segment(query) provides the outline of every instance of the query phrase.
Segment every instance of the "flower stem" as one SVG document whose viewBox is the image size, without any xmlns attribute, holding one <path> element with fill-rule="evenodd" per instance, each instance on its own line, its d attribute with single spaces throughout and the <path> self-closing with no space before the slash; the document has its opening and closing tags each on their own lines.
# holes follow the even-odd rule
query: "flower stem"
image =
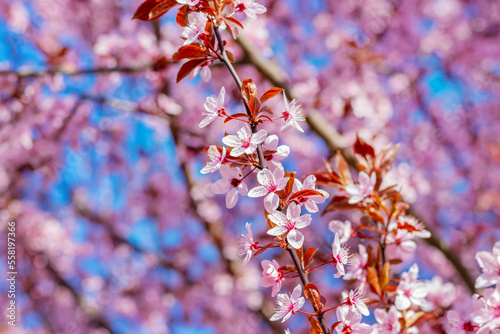
<svg viewBox="0 0 500 334">
<path fill-rule="evenodd" d="M 241 92 L 242 83 L 233 66 L 229 60 L 226 53 L 220 33 L 218 28 L 214 23 L 214 31 L 221 53 L 220 59 L 226 66 L 230 72 L 233 78 L 237 84 Z M 261 170 L 266 168 L 265 163 L 263 151 L 260 143 L 257 147 L 257 153 L 259 158 L 259 162 L 257 166 Z M 253 116 L 248 106 L 244 100 L 246 112 L 252 121 L 253 120 Z M 257 124 L 251 122 L 250 125 L 252 133 L 257 133 Z"/>
</svg>

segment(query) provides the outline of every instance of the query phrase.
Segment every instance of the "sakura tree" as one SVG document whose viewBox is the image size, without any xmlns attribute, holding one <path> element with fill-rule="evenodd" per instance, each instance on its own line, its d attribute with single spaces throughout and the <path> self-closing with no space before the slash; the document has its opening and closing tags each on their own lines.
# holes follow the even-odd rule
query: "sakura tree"
<svg viewBox="0 0 500 334">
<path fill-rule="evenodd" d="M 499 104 L 500 4 L 486 0 L 368 1 L 176 0 L 56 2 L 8 0 L 2 3 L 0 91 L 1 145 L 0 180 L 1 226 L 6 235 L 15 222 L 17 278 L 16 285 L 17 325 L 1 325 L 10 333 L 303 333 L 497 333 L 500 329 L 498 288 L 500 263 L 497 225 L 499 210 Z M 12 301 L 2 283 L 1 305 Z M 7 253 L 2 251 L 2 269 L 7 272 Z M 2 249 L 7 249 L 7 238 L 1 238 Z"/>
</svg>

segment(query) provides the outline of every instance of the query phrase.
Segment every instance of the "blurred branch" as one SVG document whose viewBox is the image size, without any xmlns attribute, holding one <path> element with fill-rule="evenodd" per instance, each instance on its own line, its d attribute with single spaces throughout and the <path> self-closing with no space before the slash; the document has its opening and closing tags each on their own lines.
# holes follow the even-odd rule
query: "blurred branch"
<svg viewBox="0 0 500 334">
<path fill-rule="evenodd" d="M 150 69 L 154 69 L 154 63 L 142 65 L 141 66 L 107 67 L 103 67 L 84 69 L 67 69 L 59 68 L 42 70 L 38 71 L 30 70 L 0 70 L 0 76 L 16 75 L 17 77 L 24 78 L 28 78 L 44 76 L 51 76 L 59 74 L 72 75 L 70 76 L 93 74 L 112 73 L 116 72 L 123 73 L 130 73 L 141 72 Z"/>
<path fill-rule="evenodd" d="M 323 116 L 312 109 L 306 119 L 311 129 L 322 138 L 332 153 L 339 149 L 348 162 L 353 168 L 357 169 L 357 163 L 351 150 L 346 147 L 343 138 L 329 123 Z M 278 66 L 273 62 L 264 59 L 256 52 L 257 48 L 253 47 L 251 42 L 243 36 L 240 35 L 237 41 L 244 52 L 244 61 L 253 64 L 260 73 L 274 85 L 286 89 L 289 96 L 294 98 L 286 81 L 286 77 Z M 470 291 L 471 293 L 475 293 L 474 280 L 467 269 L 463 264 L 461 260 L 453 249 L 439 237 L 438 233 L 430 228 L 429 224 L 425 224 L 427 228 L 431 233 L 431 238 L 424 239 L 427 243 L 442 252 L 454 267 L 459 275 Z M 417 219 L 421 220 L 417 213 L 411 212 Z"/>
</svg>

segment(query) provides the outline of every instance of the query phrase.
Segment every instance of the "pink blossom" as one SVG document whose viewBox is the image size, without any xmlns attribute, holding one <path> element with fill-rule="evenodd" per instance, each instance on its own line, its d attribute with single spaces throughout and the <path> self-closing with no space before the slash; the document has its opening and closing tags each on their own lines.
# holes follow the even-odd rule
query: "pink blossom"
<svg viewBox="0 0 500 334">
<path fill-rule="evenodd" d="M 463 320 L 457 312 L 453 310 L 449 310 L 446 315 L 448 322 L 449 323 L 451 328 L 447 332 L 451 334 L 468 334 L 472 332 L 476 332 L 479 326 L 472 324 L 472 322 L 471 321 Z"/>
<path fill-rule="evenodd" d="M 284 189 L 288 181 L 289 177 L 284 177 L 284 170 L 281 168 L 276 168 L 272 173 L 268 168 L 258 172 L 257 179 L 260 185 L 250 190 L 248 194 L 249 197 L 259 197 L 266 196 L 264 200 L 265 208 L 267 212 L 273 212 L 278 208 L 279 204 L 279 196 L 275 193 L 278 191 Z"/>
<path fill-rule="evenodd" d="M 337 307 L 336 313 L 339 323 L 335 329 L 337 333 L 342 334 L 350 333 L 363 334 L 367 334 L 372 333 L 372 329 L 368 324 L 360 323 L 362 318 L 361 314 L 349 307 Z"/>
<path fill-rule="evenodd" d="M 267 233 L 274 236 L 281 235 L 287 232 L 287 240 L 292 247 L 296 249 L 301 248 L 304 241 L 304 236 L 298 229 L 304 228 L 310 224 L 312 219 L 310 214 L 300 216 L 301 210 L 300 206 L 292 202 L 287 209 L 286 217 L 283 213 L 276 211 L 269 216 L 269 219 L 274 223 L 278 225 L 271 229 Z"/>
<path fill-rule="evenodd" d="M 299 123 L 299 121 L 305 121 L 305 118 L 302 112 L 300 105 L 297 105 L 298 100 L 297 102 L 294 98 L 289 104 L 285 94 L 283 92 L 285 109 L 283 113 L 283 117 L 285 121 L 281 128 L 281 132 L 282 131 L 290 127 L 295 127 L 298 131 L 304 132 Z"/>
<path fill-rule="evenodd" d="M 305 178 L 303 185 L 301 181 L 296 178 L 294 179 L 293 192 L 298 192 L 298 191 L 307 189 L 319 191 L 323 196 L 319 195 L 304 197 L 297 197 L 298 202 L 306 208 L 310 213 L 314 213 L 319 211 L 317 203 L 323 203 L 330 196 L 327 192 L 316 188 L 316 178 L 314 175 L 310 175 Z"/>
<path fill-rule="evenodd" d="M 205 29 L 208 19 L 206 15 L 200 12 L 193 12 L 195 13 L 190 13 L 188 19 L 189 19 L 189 23 L 184 29 L 181 36 L 186 39 L 183 45 L 188 45 L 198 40 L 199 36 L 205 32 Z"/>
<path fill-rule="evenodd" d="M 428 293 L 426 297 L 427 304 L 421 308 L 425 311 L 431 311 L 438 308 L 442 308 L 445 309 L 450 307 L 454 303 L 457 298 L 457 289 L 453 283 L 449 282 L 444 283 L 441 277 L 435 276 L 429 281 L 425 282 L 428 288 Z"/>
<path fill-rule="evenodd" d="M 227 106 L 224 106 L 225 87 L 222 87 L 217 98 L 214 95 L 207 97 L 206 101 L 204 105 L 205 112 L 201 114 L 207 116 L 200 122 L 199 127 L 202 128 L 208 125 L 213 122 L 216 118 L 222 114 Z"/>
<path fill-rule="evenodd" d="M 428 288 L 425 283 L 417 281 L 418 273 L 418 265 L 414 264 L 409 271 L 402 274 L 401 279 L 396 291 L 397 295 L 395 299 L 395 306 L 400 310 L 404 310 L 409 309 L 411 305 L 422 306 L 426 303 L 424 298 L 428 295 Z"/>
<path fill-rule="evenodd" d="M 248 222 L 246 223 L 247 235 L 242 234 L 242 238 L 240 238 L 238 248 L 238 255 L 241 256 L 246 256 L 243 260 L 243 265 L 246 265 L 249 261 L 253 253 L 253 252 L 258 250 L 258 242 L 254 241 L 253 238 L 253 234 L 251 230 L 251 226 Z"/>
<path fill-rule="evenodd" d="M 178 0 L 176 1 L 180 4 L 192 6 L 196 6 L 199 2 L 201 0 Z"/>
<path fill-rule="evenodd" d="M 376 182 L 376 174 L 372 172 L 371 176 L 364 172 L 360 172 L 359 175 L 358 184 L 353 184 L 346 186 L 345 190 L 350 196 L 348 203 L 351 204 L 355 204 L 362 201 L 366 198 L 370 196 L 374 189 Z"/>
<path fill-rule="evenodd" d="M 368 316 L 370 313 L 365 303 L 368 300 L 363 296 L 364 292 L 361 288 L 361 291 L 358 286 L 355 290 L 350 290 L 350 292 L 348 293 L 344 291 L 342 292 L 342 296 L 344 303 L 355 311 L 360 313 L 366 316 Z"/>
<path fill-rule="evenodd" d="M 218 170 L 219 170 L 226 155 L 226 150 L 225 146 L 220 153 L 216 145 L 211 145 L 208 150 L 208 155 L 210 159 L 210 160 L 206 165 L 201 171 L 202 174 L 205 174 L 214 172 Z"/>
<path fill-rule="evenodd" d="M 256 14 L 262 14 L 266 12 L 267 11 L 266 7 L 262 5 L 255 2 L 255 0 L 234 0 L 234 5 L 236 12 L 242 12 L 246 14 L 249 18 L 255 19 L 257 18 Z"/>
<path fill-rule="evenodd" d="M 329 230 L 339 235 L 340 243 L 343 244 L 347 242 L 350 239 L 352 230 L 351 223 L 348 219 L 344 222 L 343 222 L 339 220 L 333 220 L 329 222 Z"/>
<path fill-rule="evenodd" d="M 268 163 L 268 167 L 272 170 L 279 167 L 283 168 L 280 161 L 289 156 L 290 150 L 289 146 L 283 145 L 278 146 L 278 142 L 279 140 L 278 136 L 273 134 L 267 137 L 264 142 L 262 146 L 265 155 L 265 159 Z M 266 153 L 266 151 L 271 152 L 275 153 Z"/>
<path fill-rule="evenodd" d="M 483 302 L 479 308 L 471 314 L 472 322 L 480 326 L 480 327 L 476 333 L 481 334 L 485 334 L 489 333 L 489 330 L 493 331 L 494 330 L 500 328 L 500 285 L 498 285 L 494 288 L 486 289 L 483 293 L 481 298 Z"/>
<path fill-rule="evenodd" d="M 416 249 L 416 244 L 413 240 L 414 237 L 412 233 L 411 233 L 406 230 L 398 229 L 397 231 L 387 234 L 385 241 L 387 245 L 387 254 L 391 254 L 391 258 L 396 257 L 400 257 L 404 258 L 413 254 Z"/>
<path fill-rule="evenodd" d="M 237 131 L 237 135 L 229 135 L 225 136 L 222 140 L 224 144 L 233 148 L 230 153 L 230 156 L 237 157 L 243 154 L 252 154 L 257 148 L 258 144 L 262 143 L 265 139 L 268 133 L 264 130 L 259 130 L 257 133 L 253 134 L 249 126 L 245 124 L 245 126 L 241 128 Z"/>
<path fill-rule="evenodd" d="M 366 279 L 366 273 L 368 261 L 368 255 L 365 247 L 361 244 L 358 245 L 359 250 L 359 254 L 354 253 L 351 262 L 351 266 L 349 267 L 349 271 L 345 274 L 344 279 L 347 280 L 360 280 L 363 284 Z"/>
<path fill-rule="evenodd" d="M 291 295 L 283 294 L 278 294 L 277 298 L 278 308 L 275 313 L 269 320 L 274 321 L 281 319 L 283 319 L 282 322 L 286 321 L 290 316 L 296 312 L 303 306 L 305 302 L 305 298 L 301 296 L 302 292 L 302 288 L 299 283 L 294 289 Z"/>
<path fill-rule="evenodd" d="M 209 66 L 212 64 L 212 61 L 207 61 L 199 65 L 188 75 L 188 80 L 193 80 L 201 71 L 201 77 L 204 82 L 206 82 L 210 81 L 211 77 L 211 71 Z"/>
<path fill-rule="evenodd" d="M 413 236 L 421 238 L 429 238 L 431 235 L 429 231 L 425 230 L 425 226 L 415 218 L 411 216 L 401 215 L 395 222 L 391 222 L 388 226 L 388 230 L 391 231 L 395 229 L 405 230 L 412 234 Z"/>
<path fill-rule="evenodd" d="M 394 306 L 391 306 L 388 312 L 381 309 L 374 310 L 374 314 L 375 318 L 378 323 L 374 325 L 374 330 L 375 328 L 377 334 L 399 334 L 401 329 L 401 325 L 399 321 L 400 314 Z"/>
<path fill-rule="evenodd" d="M 341 246 L 338 234 L 335 234 L 334 242 L 332 244 L 332 253 L 331 257 L 338 272 L 333 276 L 336 278 L 345 275 L 345 270 L 344 265 L 349 264 L 350 262 L 350 257 L 347 249 L 345 246 Z"/>
<path fill-rule="evenodd" d="M 282 281 L 284 281 L 283 272 L 280 268 L 279 263 L 275 260 L 271 261 L 267 260 L 262 260 L 261 264 L 263 268 L 262 274 L 261 285 L 264 287 L 272 287 L 272 297 L 276 296 L 276 295 L 281 289 Z"/>
<path fill-rule="evenodd" d="M 236 204 L 238 199 L 238 194 L 241 194 L 243 196 L 247 195 L 248 189 L 245 183 L 241 179 L 241 172 L 239 168 L 231 168 L 227 165 L 223 165 L 220 169 L 220 172 L 223 178 L 214 183 L 211 188 L 214 193 L 218 194 L 222 194 L 226 193 L 226 207 L 229 209 L 233 208 Z"/>
<path fill-rule="evenodd" d="M 496 242 L 491 252 L 485 251 L 481 251 L 477 252 L 475 258 L 482 270 L 482 274 L 476 279 L 475 288 L 484 288 L 496 284 L 500 283 L 500 242 Z"/>
</svg>

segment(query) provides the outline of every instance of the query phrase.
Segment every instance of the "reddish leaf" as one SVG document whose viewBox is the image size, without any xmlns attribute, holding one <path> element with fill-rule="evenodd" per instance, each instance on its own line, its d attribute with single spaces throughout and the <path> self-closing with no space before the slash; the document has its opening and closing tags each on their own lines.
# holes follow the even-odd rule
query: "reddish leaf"
<svg viewBox="0 0 500 334">
<path fill-rule="evenodd" d="M 257 88 L 255 84 L 252 79 L 247 79 L 243 81 L 241 91 L 242 96 L 246 104 L 250 107 L 250 103 L 251 99 L 256 97 L 258 96 L 257 92 Z"/>
<path fill-rule="evenodd" d="M 324 305 L 321 300 L 321 295 L 316 285 L 315 285 L 311 283 L 304 285 L 304 294 L 306 298 L 310 301 L 316 311 L 319 312 L 323 309 Z"/>
<path fill-rule="evenodd" d="M 229 51 L 226 51 L 227 56 L 229 60 L 231 63 L 235 63 L 235 59 L 233 54 Z"/>
<path fill-rule="evenodd" d="M 317 196 L 319 196 L 318 195 L 323 197 L 323 194 L 318 191 L 310 189 L 306 189 L 298 191 L 291 196 L 289 200 L 290 201 L 291 201 L 300 197 L 307 198 L 305 197 Z"/>
<path fill-rule="evenodd" d="M 226 17 L 225 20 L 230 22 L 238 26 L 242 29 L 244 29 L 243 25 L 237 20 L 231 17 Z"/>
<path fill-rule="evenodd" d="M 304 264 L 303 247 L 300 247 L 300 248 L 296 250 L 297 255 L 299 259 L 301 267 L 304 269 L 305 268 Z"/>
<path fill-rule="evenodd" d="M 182 27 L 186 27 L 188 23 L 188 14 L 189 6 L 187 5 L 183 5 L 179 10 L 176 16 L 176 21 L 178 25 Z"/>
<path fill-rule="evenodd" d="M 357 139 L 355 143 L 354 148 L 355 153 L 362 155 L 364 157 L 369 156 L 373 158 L 371 159 L 375 158 L 375 152 L 372 146 L 368 144 L 362 139 L 357 135 Z"/>
<path fill-rule="evenodd" d="M 273 123 L 273 120 L 269 117 L 266 115 L 262 115 L 257 118 L 262 118 L 266 119 L 271 122 Z"/>
<path fill-rule="evenodd" d="M 338 210 L 350 210 L 358 207 L 357 206 L 357 205 L 348 203 L 349 199 L 349 197 L 341 196 L 335 196 L 324 210 L 323 215 L 328 212 Z"/>
<path fill-rule="evenodd" d="M 165 0 L 147 0 L 144 2 L 139 6 L 132 19 L 138 19 L 144 21 L 148 21 L 150 20 L 149 15 L 152 9 Z"/>
<path fill-rule="evenodd" d="M 273 113 L 273 109 L 269 106 L 265 106 L 260 109 L 260 113 L 269 113 L 271 116 Z M 261 102 L 263 103 L 262 99 Z"/>
<path fill-rule="evenodd" d="M 262 253 L 266 250 L 271 246 L 274 244 L 272 243 L 270 243 L 268 244 L 264 246 L 263 246 L 256 251 L 253 255 L 253 257 L 254 257 Z"/>
<path fill-rule="evenodd" d="M 214 0 L 214 4 L 216 12 L 220 14 L 223 10 L 226 5 L 226 0 Z"/>
<path fill-rule="evenodd" d="M 323 332 L 318 320 L 312 316 L 308 317 L 308 318 L 311 325 L 311 329 L 310 333 L 313 334 L 323 334 Z"/>
<path fill-rule="evenodd" d="M 388 261 L 390 262 L 388 263 L 395 265 L 402 263 L 402 260 L 400 259 L 392 259 Z"/>
<path fill-rule="evenodd" d="M 380 279 L 380 288 L 383 290 L 390 280 L 390 266 L 389 262 L 385 262 L 382 268 Z"/>
<path fill-rule="evenodd" d="M 264 210 L 265 214 L 266 221 L 270 229 L 275 228 L 273 227 L 278 226 L 275 223 L 270 220 L 268 216 L 269 216 L 269 214 L 266 210 L 265 212 Z"/>
<path fill-rule="evenodd" d="M 261 103 L 263 103 L 268 100 L 272 98 L 281 92 L 285 90 L 284 89 L 276 87 L 273 87 L 265 92 L 262 96 L 261 99 Z"/>
<path fill-rule="evenodd" d="M 348 164 L 343 156 L 340 152 L 341 151 L 337 151 L 335 158 L 335 161 L 336 167 L 343 181 L 343 185 L 347 185 L 353 183 L 351 175 Z"/>
<path fill-rule="evenodd" d="M 192 70 L 193 70 L 198 66 L 202 64 L 206 60 L 202 59 L 193 59 L 195 60 L 190 60 L 181 66 L 181 67 L 177 75 L 177 83 L 190 74 Z"/>
<path fill-rule="evenodd" d="M 172 8 L 180 4 L 175 0 L 166 0 L 154 7 L 149 14 L 149 21 L 154 20 L 158 18 L 166 13 Z"/>
<path fill-rule="evenodd" d="M 390 286 L 388 285 L 384 287 L 384 291 L 389 292 L 395 292 L 397 290 L 397 286 Z"/>
<path fill-rule="evenodd" d="M 279 269 L 283 271 L 298 272 L 295 266 L 293 265 L 286 265 L 279 268 Z"/>
<path fill-rule="evenodd" d="M 309 267 L 314 261 L 314 256 L 318 250 L 317 248 L 308 248 L 305 253 L 304 258 L 305 268 Z"/>
<path fill-rule="evenodd" d="M 379 296 L 381 296 L 381 292 L 380 288 L 379 279 L 377 271 L 375 267 L 369 266 L 367 269 L 367 278 L 370 288 L 371 291 Z"/>
<path fill-rule="evenodd" d="M 197 45 L 185 45 L 187 46 L 182 46 L 177 52 L 173 54 L 172 59 L 172 61 L 177 61 L 188 58 L 188 59 L 192 59 L 203 58 L 207 57 L 205 50 L 201 47 Z"/>
<path fill-rule="evenodd" d="M 332 333 L 333 334 L 335 330 L 336 327 L 340 324 L 341 324 L 341 321 L 336 321 L 338 322 L 333 323 L 331 327 L 330 328 L 330 333 Z"/>
<path fill-rule="evenodd" d="M 289 172 L 287 171 L 285 175 L 285 177 L 289 177 L 289 179 L 284 189 L 283 190 L 284 198 L 288 198 L 288 197 L 291 193 L 293 189 L 293 186 L 296 172 Z"/>
<path fill-rule="evenodd" d="M 256 97 L 252 97 L 250 101 L 250 106 L 249 104 L 250 110 L 254 116 L 259 112 L 261 104 L 259 99 Z"/>
</svg>

